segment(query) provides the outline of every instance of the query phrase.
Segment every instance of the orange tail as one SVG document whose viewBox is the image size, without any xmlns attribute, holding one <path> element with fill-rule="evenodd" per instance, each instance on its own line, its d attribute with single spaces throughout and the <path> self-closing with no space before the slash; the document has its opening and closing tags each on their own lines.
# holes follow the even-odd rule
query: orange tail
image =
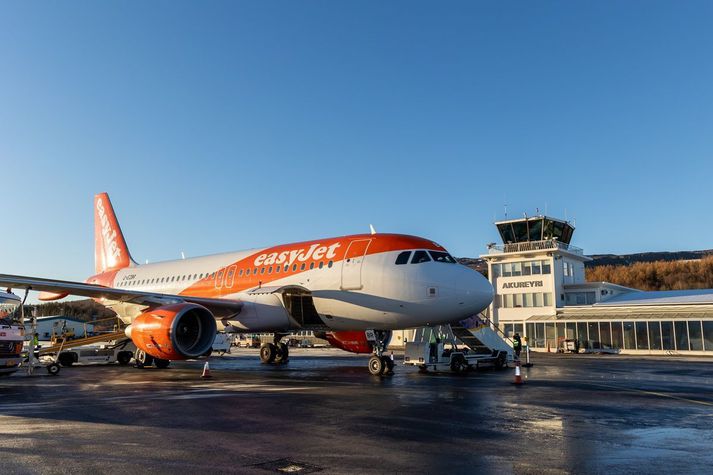
<svg viewBox="0 0 713 475">
<path fill-rule="evenodd" d="M 94 205 L 95 239 L 95 270 L 96 274 L 136 265 L 131 257 L 122 232 L 112 206 L 111 202 L 107 193 L 101 193 L 95 196 Z"/>
</svg>

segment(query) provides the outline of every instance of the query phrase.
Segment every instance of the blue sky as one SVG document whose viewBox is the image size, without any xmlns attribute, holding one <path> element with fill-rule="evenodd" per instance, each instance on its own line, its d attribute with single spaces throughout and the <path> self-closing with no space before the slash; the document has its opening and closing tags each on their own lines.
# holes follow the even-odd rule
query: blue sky
<svg viewBox="0 0 713 475">
<path fill-rule="evenodd" d="M 539 211 L 576 221 L 575 243 L 591 253 L 713 248 L 713 223 L 711 219 L 713 154 L 713 2 L 664 2 L 647 0 L 619 2 L 357 2 L 335 1 L 169 2 L 0 2 L 0 145 L 6 224 L 0 245 L 1 271 L 81 280 L 93 270 L 92 197 L 96 192 L 109 191 L 135 259 L 155 261 L 259 246 L 367 231 L 370 222 L 380 231 L 422 235 L 438 241 L 458 256 L 476 256 L 498 237 L 492 222 L 502 218 L 506 203 L 511 217 Z"/>
</svg>

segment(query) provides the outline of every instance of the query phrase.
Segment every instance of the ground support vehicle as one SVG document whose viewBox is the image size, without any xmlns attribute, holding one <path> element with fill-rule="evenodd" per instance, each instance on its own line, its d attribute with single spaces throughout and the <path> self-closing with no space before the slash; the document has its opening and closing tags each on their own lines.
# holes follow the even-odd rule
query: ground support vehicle
<svg viewBox="0 0 713 475">
<path fill-rule="evenodd" d="M 20 298 L 14 294 L 7 292 L 0 292 L 0 376 L 10 375 L 18 370 L 22 360 L 21 354 L 25 337 L 24 325 L 22 324 L 21 309 L 22 302 Z"/>
<path fill-rule="evenodd" d="M 212 347 L 212 352 L 217 352 L 221 356 L 226 353 L 230 353 L 231 345 L 231 340 L 233 339 L 233 335 L 229 333 L 222 333 L 220 332 L 216 334 Z"/>
<path fill-rule="evenodd" d="M 418 366 L 421 371 L 450 371 L 454 373 L 462 373 L 469 370 L 490 367 L 502 369 L 514 361 L 514 353 L 511 346 L 486 322 L 475 325 L 471 322 L 467 323 L 461 321 L 461 324 L 443 325 L 432 327 L 422 327 L 416 330 L 414 337 L 414 341 L 406 343 L 404 364 Z"/>
<path fill-rule="evenodd" d="M 131 340 L 124 338 L 124 339 L 113 341 L 106 344 L 81 346 L 62 351 L 58 355 L 57 360 L 61 366 L 68 367 L 75 364 L 104 363 L 102 364 L 116 363 L 123 365 L 128 365 L 133 357 L 134 352 L 136 349 Z"/>
</svg>

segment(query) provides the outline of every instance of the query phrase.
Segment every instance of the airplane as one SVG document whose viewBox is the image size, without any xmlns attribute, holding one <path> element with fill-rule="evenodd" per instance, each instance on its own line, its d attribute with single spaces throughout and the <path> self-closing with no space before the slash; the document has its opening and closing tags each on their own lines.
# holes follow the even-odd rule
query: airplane
<svg viewBox="0 0 713 475">
<path fill-rule="evenodd" d="M 290 350 L 280 340 L 292 331 L 311 330 L 326 338 L 332 346 L 356 353 L 373 353 L 368 362 L 369 373 L 379 375 L 393 371 L 393 362 L 384 352 L 392 331 L 459 321 L 483 311 L 493 300 L 493 287 L 480 273 L 460 264 L 440 245 L 428 239 L 407 235 L 375 233 L 353 235 L 139 265 L 132 259 L 107 192 L 94 196 L 95 273 L 83 283 L 32 277 L 0 274 L 0 286 L 40 291 L 40 300 L 56 300 L 72 295 L 89 297 L 110 308 L 127 324 L 126 334 L 136 345 L 135 361 L 137 367 L 166 368 L 171 361 L 197 358 L 209 352 L 217 331 L 242 333 L 271 332 L 275 341 L 261 345 L 260 356 L 262 363 L 281 364 L 287 361 Z"/>
</svg>

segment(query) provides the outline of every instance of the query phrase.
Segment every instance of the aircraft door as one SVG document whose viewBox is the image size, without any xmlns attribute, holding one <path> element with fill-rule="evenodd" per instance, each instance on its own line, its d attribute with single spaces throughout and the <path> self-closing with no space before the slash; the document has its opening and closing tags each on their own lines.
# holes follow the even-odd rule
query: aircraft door
<svg viewBox="0 0 713 475">
<path fill-rule="evenodd" d="M 350 242 L 345 255 L 342 266 L 342 290 L 358 290 L 362 288 L 362 282 L 361 278 L 363 261 L 369 246 L 371 239 L 364 239 Z"/>
</svg>

